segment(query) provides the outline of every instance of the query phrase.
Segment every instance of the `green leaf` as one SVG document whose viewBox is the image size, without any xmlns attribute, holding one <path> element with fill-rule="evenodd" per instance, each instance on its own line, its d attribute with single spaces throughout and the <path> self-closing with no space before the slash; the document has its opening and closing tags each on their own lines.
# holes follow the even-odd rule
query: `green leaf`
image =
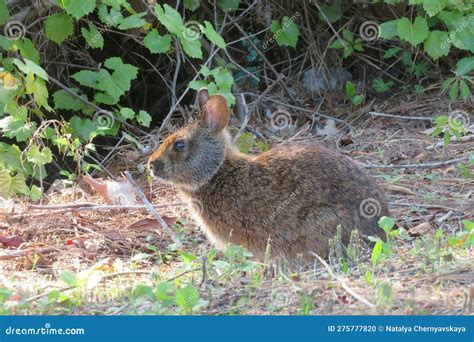
<svg viewBox="0 0 474 342">
<path fill-rule="evenodd" d="M 393 20 L 382 23 L 379 27 L 379 34 L 381 38 L 389 40 L 397 36 L 398 32 L 398 24 L 399 20 L 397 20 L 399 19 Z"/>
<path fill-rule="evenodd" d="M 170 6 L 165 3 L 162 8 L 159 4 L 155 6 L 155 12 L 159 21 L 165 26 L 167 30 L 177 36 L 181 36 L 180 35 L 184 27 L 183 21 L 180 14 Z"/>
<path fill-rule="evenodd" d="M 384 216 L 380 218 L 378 222 L 379 227 L 383 229 L 385 232 L 389 232 L 390 230 L 394 228 L 395 224 L 395 220 L 393 218 Z"/>
<path fill-rule="evenodd" d="M 0 25 L 4 25 L 8 20 L 10 16 L 8 8 L 5 0 L 0 0 Z"/>
<path fill-rule="evenodd" d="M 452 102 L 453 102 L 457 99 L 459 92 L 459 82 L 457 81 L 455 82 L 454 82 L 450 89 L 449 94 L 449 96 Z"/>
<path fill-rule="evenodd" d="M 356 89 L 355 85 L 351 81 L 347 81 L 345 87 L 347 96 L 352 98 L 353 97 L 356 95 Z"/>
<path fill-rule="evenodd" d="M 466 82 L 465 80 L 460 80 L 460 92 L 461 98 L 465 101 L 467 101 L 471 94 L 469 87 Z"/>
<path fill-rule="evenodd" d="M 106 78 L 103 83 L 99 77 L 98 85 L 99 89 L 106 91 L 110 95 L 117 98 L 121 96 L 126 92 L 130 90 L 131 85 L 131 81 L 137 77 L 138 73 L 138 68 L 130 64 L 123 64 L 121 57 L 113 57 L 105 60 L 104 66 L 114 71 L 111 79 Z"/>
<path fill-rule="evenodd" d="M 198 293 L 194 286 L 192 284 L 188 284 L 188 285 L 182 288 L 176 290 L 175 298 L 176 302 L 176 304 L 186 312 L 190 312 L 194 306 L 198 304 L 200 298 Z"/>
<path fill-rule="evenodd" d="M 199 90 L 207 87 L 207 82 L 204 80 L 194 80 L 196 81 L 191 81 L 188 85 L 191 89 L 195 90 Z"/>
<path fill-rule="evenodd" d="M 279 46 L 286 46 L 295 47 L 297 43 L 300 33 L 298 26 L 294 22 L 294 20 L 286 16 L 282 19 L 281 23 L 277 21 L 273 21 L 271 25 L 271 30 L 274 34 L 274 36 Z"/>
<path fill-rule="evenodd" d="M 322 13 L 318 14 L 320 20 L 325 22 L 326 20 L 330 22 L 331 23 L 333 23 L 339 20 L 342 16 L 342 10 L 340 5 L 336 3 L 332 4 L 333 5 L 328 6 L 321 4 L 319 6 L 321 10 Z"/>
<path fill-rule="evenodd" d="M 159 35 L 158 31 L 156 29 L 152 29 L 144 38 L 144 46 L 152 53 L 163 53 L 169 51 L 171 47 L 171 43 L 172 37 L 168 34 L 163 36 Z"/>
<path fill-rule="evenodd" d="M 28 150 L 27 155 L 27 160 L 32 163 L 38 165 L 44 165 L 52 162 L 52 154 L 51 150 L 47 147 L 45 147 L 40 152 L 40 148 L 36 145 L 34 145 Z"/>
<path fill-rule="evenodd" d="M 9 39 L 2 35 L 0 35 L 0 48 L 6 51 L 9 51 L 14 44 L 15 43 L 14 41 Z"/>
<path fill-rule="evenodd" d="M 431 17 L 437 14 L 445 8 L 448 2 L 448 0 L 423 0 L 423 7 L 427 14 Z"/>
<path fill-rule="evenodd" d="M 62 0 L 62 2 L 67 13 L 71 15 L 78 20 L 88 14 L 89 14 L 95 9 L 96 5 L 96 0 Z"/>
<path fill-rule="evenodd" d="M 397 29 L 398 34 L 401 39 L 415 46 L 425 40 L 428 36 L 429 31 L 426 19 L 421 17 L 416 17 L 413 25 L 408 18 L 405 17 L 398 20 Z"/>
<path fill-rule="evenodd" d="M 89 141 L 91 137 L 92 132 L 96 131 L 96 127 L 92 120 L 88 119 L 83 119 L 77 116 L 73 116 L 69 121 L 69 125 L 72 131 L 73 135 L 73 137 L 77 137 L 81 139 L 83 141 Z"/>
<path fill-rule="evenodd" d="M 201 43 L 199 39 L 189 39 L 188 37 L 194 36 L 192 34 L 186 33 L 185 34 L 185 30 L 192 30 L 188 28 L 184 28 L 184 29 L 181 35 L 179 36 L 181 44 L 185 53 L 189 56 L 193 58 L 202 58 L 202 47 Z"/>
<path fill-rule="evenodd" d="M 47 18 L 45 22 L 45 32 L 47 37 L 52 41 L 58 44 L 60 44 L 67 38 L 73 34 L 73 24 L 72 17 L 65 13 L 55 13 Z"/>
<path fill-rule="evenodd" d="M 16 176 L 11 176 L 8 172 L 4 171 L 0 171 L 0 193 L 5 194 L 8 198 L 18 193 L 22 194 L 26 194 L 30 191 L 26 183 L 24 176 L 20 174 L 14 175 Z"/>
<path fill-rule="evenodd" d="M 35 185 L 33 185 L 30 190 L 29 192 L 29 196 L 30 196 L 33 202 L 35 202 L 39 200 L 42 196 L 42 189 Z"/>
<path fill-rule="evenodd" d="M 81 85 L 93 88 L 97 88 L 97 83 L 99 78 L 98 73 L 90 70 L 82 70 L 70 76 L 72 78 L 77 81 Z"/>
<path fill-rule="evenodd" d="M 439 57 L 448 55 L 450 48 L 450 44 L 446 43 L 449 36 L 447 32 L 443 31 L 434 30 L 429 33 L 428 37 L 424 43 L 424 51 L 428 53 L 434 60 L 437 60 Z"/>
<path fill-rule="evenodd" d="M 16 145 L 11 145 L 3 143 L 0 143 L 0 169 L 3 169 L 13 171 L 23 171 L 23 162 L 21 156 L 21 152 L 20 148 Z"/>
<path fill-rule="evenodd" d="M 226 12 L 227 11 L 234 11 L 238 8 L 240 4 L 240 0 L 218 0 L 218 3 L 222 10 Z"/>
<path fill-rule="evenodd" d="M 35 131 L 37 126 L 35 122 L 29 122 L 25 123 L 24 120 L 13 120 L 10 116 L 9 119 L 5 125 L 2 130 L 3 134 L 8 138 L 13 138 L 18 142 L 23 142 L 29 139 Z"/>
<path fill-rule="evenodd" d="M 438 14 L 437 17 L 443 21 L 448 28 L 454 31 L 457 27 L 461 27 L 463 20 L 463 13 L 457 10 L 453 10 L 455 11 L 443 11 Z"/>
<path fill-rule="evenodd" d="M 200 0 L 184 0 L 184 4 L 185 8 L 189 10 L 194 11 L 198 8 L 199 8 L 200 4 Z"/>
<path fill-rule="evenodd" d="M 401 49 L 397 47 L 395 47 L 387 50 L 384 54 L 383 59 L 387 59 L 391 58 L 397 54 L 397 53 L 401 51 Z"/>
<path fill-rule="evenodd" d="M 76 286 L 78 284 L 78 280 L 75 274 L 72 273 L 68 271 L 64 271 L 60 273 L 59 277 L 62 281 L 68 285 L 72 286 Z"/>
<path fill-rule="evenodd" d="M 378 240 L 375 244 L 373 248 L 372 255 L 372 268 L 375 268 L 380 258 L 382 250 L 383 245 L 383 241 L 382 240 Z"/>
<path fill-rule="evenodd" d="M 442 86 L 443 91 L 447 90 L 449 87 L 456 79 L 455 77 L 454 77 L 446 79 L 443 83 Z"/>
<path fill-rule="evenodd" d="M 330 48 L 338 49 L 342 49 L 346 47 L 348 44 L 348 43 L 341 39 L 337 39 L 333 41 L 333 42 L 330 46 Z"/>
<path fill-rule="evenodd" d="M 392 87 L 394 83 L 393 81 L 389 81 L 385 83 L 382 79 L 378 78 L 373 80 L 372 86 L 375 91 L 379 93 L 382 93 L 388 91 Z"/>
<path fill-rule="evenodd" d="M 104 4 L 101 4 L 98 8 L 98 15 L 101 22 L 109 26 L 111 26 L 115 27 L 122 21 L 123 17 L 122 12 L 121 14 L 120 9 L 116 9 L 112 8 L 109 13 L 108 7 Z"/>
<path fill-rule="evenodd" d="M 131 109 L 126 107 L 122 107 L 120 111 L 121 116 L 125 119 L 133 119 L 135 116 L 135 112 Z"/>
<path fill-rule="evenodd" d="M 29 74 L 30 72 L 43 79 L 44 80 L 48 81 L 48 75 L 46 71 L 41 67 L 32 61 L 24 58 L 24 62 L 18 59 L 13 59 L 13 63 L 25 74 Z"/>
<path fill-rule="evenodd" d="M 76 98 L 64 90 L 57 90 L 53 95 L 54 104 L 55 109 L 63 109 L 77 111 L 82 110 L 85 106 L 84 102 Z M 70 88 L 71 91 L 77 94 L 79 93 L 79 89 L 75 88 Z M 86 98 L 84 94 L 80 97 Z"/>
<path fill-rule="evenodd" d="M 139 28 L 144 26 L 146 22 L 143 18 L 146 14 L 146 12 L 142 12 L 140 13 L 134 14 L 125 18 L 120 20 L 119 23 L 118 28 L 121 30 L 127 30 L 133 28 Z"/>
<path fill-rule="evenodd" d="M 218 32 L 216 32 L 212 24 L 208 21 L 204 21 L 204 26 L 205 24 L 203 31 L 207 38 L 213 43 L 220 48 L 225 50 L 226 49 L 226 45 L 224 39 L 220 36 Z"/>
<path fill-rule="evenodd" d="M 142 126 L 149 127 L 151 122 L 152 118 L 149 113 L 143 110 L 140 110 L 138 115 L 137 120 Z"/>
<path fill-rule="evenodd" d="M 91 23 L 89 23 L 89 29 L 85 28 L 86 27 L 81 28 L 81 32 L 88 45 L 92 48 L 97 48 L 102 49 L 104 45 L 104 40 L 102 35 L 98 29 Z"/>
<path fill-rule="evenodd" d="M 343 29 L 342 34 L 344 38 L 347 42 L 353 43 L 354 41 L 354 33 L 351 31 L 347 29 Z"/>
<path fill-rule="evenodd" d="M 24 59 L 28 59 L 37 64 L 41 63 L 40 62 L 40 57 L 38 52 L 32 41 L 29 38 L 25 37 L 21 39 L 16 41 L 15 43 Z"/>
<path fill-rule="evenodd" d="M 364 98 L 364 95 L 357 95 L 353 97 L 352 96 L 352 100 L 353 104 L 358 106 L 359 105 L 363 102 Z"/>
<path fill-rule="evenodd" d="M 461 76 L 466 75 L 471 72 L 474 68 L 474 57 L 466 57 L 459 60 L 456 65 L 456 71 L 455 69 L 456 74 Z"/>
</svg>

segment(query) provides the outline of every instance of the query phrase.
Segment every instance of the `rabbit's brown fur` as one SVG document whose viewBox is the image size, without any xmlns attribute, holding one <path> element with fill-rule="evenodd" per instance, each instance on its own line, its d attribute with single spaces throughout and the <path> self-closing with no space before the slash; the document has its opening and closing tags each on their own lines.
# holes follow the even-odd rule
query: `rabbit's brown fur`
<svg viewBox="0 0 474 342">
<path fill-rule="evenodd" d="M 297 144 L 278 147 L 256 156 L 246 156 L 232 146 L 226 127 L 229 114 L 224 98 L 220 96 L 207 97 L 207 92 L 201 91 L 200 98 L 202 117 L 169 136 L 150 158 L 149 163 L 154 169 L 155 175 L 162 181 L 176 185 L 179 191 L 188 202 L 195 216 L 208 238 L 218 247 L 223 248 L 229 242 L 242 245 L 251 251 L 257 260 L 262 260 L 269 244 L 272 256 L 282 256 L 292 259 L 301 254 L 308 260 L 312 252 L 327 257 L 329 250 L 328 240 L 334 236 L 338 225 L 342 226 L 342 240 L 347 243 L 352 229 L 358 229 L 362 235 L 378 235 L 382 230 L 376 226 L 379 217 L 389 214 L 384 194 L 373 179 L 363 171 L 350 159 L 325 147 Z"/>
</svg>

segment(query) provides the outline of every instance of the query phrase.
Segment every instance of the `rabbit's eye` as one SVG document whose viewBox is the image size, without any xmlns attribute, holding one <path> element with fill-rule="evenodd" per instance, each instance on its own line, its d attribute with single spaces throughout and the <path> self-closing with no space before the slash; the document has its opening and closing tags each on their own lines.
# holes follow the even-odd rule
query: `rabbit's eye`
<svg viewBox="0 0 474 342">
<path fill-rule="evenodd" d="M 174 144 L 174 148 L 179 151 L 181 151 L 185 148 L 186 144 L 184 140 L 177 140 Z"/>
</svg>

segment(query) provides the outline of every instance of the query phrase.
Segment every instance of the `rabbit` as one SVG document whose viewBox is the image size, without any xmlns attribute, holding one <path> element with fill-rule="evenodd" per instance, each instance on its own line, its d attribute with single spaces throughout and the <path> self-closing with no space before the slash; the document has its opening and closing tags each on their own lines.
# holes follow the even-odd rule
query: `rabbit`
<svg viewBox="0 0 474 342">
<path fill-rule="evenodd" d="M 290 261 L 300 257 L 309 262 L 314 259 L 313 253 L 326 258 L 330 252 L 329 239 L 334 237 L 339 224 L 343 243 L 347 244 L 352 230 L 358 229 L 362 236 L 377 235 L 383 237 L 383 232 L 377 224 L 380 217 L 389 215 L 386 198 L 376 182 L 351 159 L 326 147 L 301 144 L 289 144 L 274 148 L 255 156 L 244 155 L 232 144 L 230 134 L 227 128 L 230 112 L 224 97 L 220 95 L 210 96 L 204 88 L 197 93 L 200 117 L 167 137 L 149 158 L 148 163 L 154 177 L 161 182 L 174 185 L 184 200 L 189 204 L 191 212 L 209 240 L 220 249 L 224 249 L 228 243 L 242 245 L 251 252 L 256 260 L 263 261 L 269 258 L 282 257 Z"/>
</svg>

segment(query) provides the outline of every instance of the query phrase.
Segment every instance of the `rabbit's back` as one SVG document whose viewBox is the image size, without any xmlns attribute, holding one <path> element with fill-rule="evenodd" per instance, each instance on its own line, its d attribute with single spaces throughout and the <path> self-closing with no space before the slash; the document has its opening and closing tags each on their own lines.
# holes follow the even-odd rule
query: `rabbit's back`
<svg viewBox="0 0 474 342">
<path fill-rule="evenodd" d="M 275 148 L 256 157 L 245 156 L 231 149 L 227 151 L 223 164 L 214 176 L 212 180 L 196 191 L 180 189 L 191 203 L 194 213 L 208 237 L 218 246 L 223 247 L 229 242 L 242 245 L 249 249 L 257 259 L 262 259 L 269 244 L 272 256 L 281 255 L 292 258 L 302 253 L 308 259 L 311 251 L 325 257 L 329 253 L 328 240 L 334 236 L 338 225 L 342 226 L 342 238 L 346 243 L 352 229 L 358 229 L 362 235 L 378 235 L 377 222 L 380 216 L 388 215 L 387 205 L 383 194 L 373 178 L 360 169 L 353 161 L 339 153 L 320 146 L 312 146 L 295 144 Z"/>
</svg>

